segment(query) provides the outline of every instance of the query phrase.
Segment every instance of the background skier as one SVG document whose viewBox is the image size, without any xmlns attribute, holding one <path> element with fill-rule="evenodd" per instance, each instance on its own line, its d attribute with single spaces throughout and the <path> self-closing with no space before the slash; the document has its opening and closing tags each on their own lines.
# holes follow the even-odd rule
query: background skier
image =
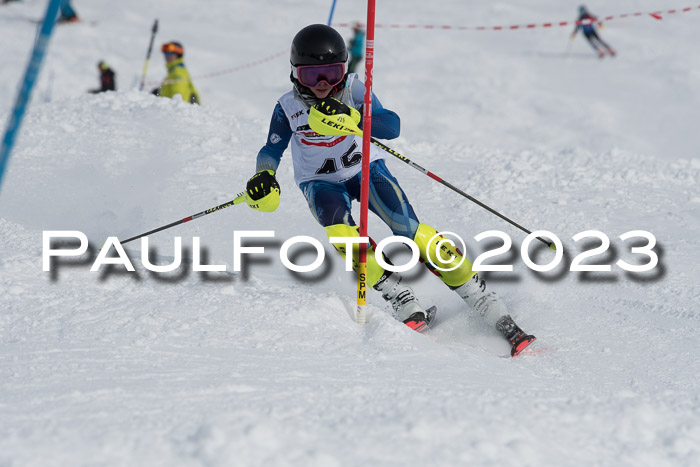
<svg viewBox="0 0 700 467">
<path fill-rule="evenodd" d="M 613 58 L 616 54 L 616 52 L 598 36 L 595 27 L 595 22 L 597 21 L 597 17 L 589 13 L 584 5 L 579 6 L 579 16 L 577 21 L 587 21 L 587 24 L 577 24 L 574 30 L 571 34 L 571 39 L 574 39 L 579 29 L 581 29 L 585 37 L 598 54 L 599 58 L 603 58 L 606 50 Z"/>
<path fill-rule="evenodd" d="M 181 43 L 175 41 L 164 43 L 161 48 L 166 62 L 168 74 L 160 87 L 153 90 L 153 94 L 171 98 L 179 94 L 185 102 L 196 104 L 200 104 L 199 96 L 193 84 L 189 74 L 184 64 L 184 49 Z"/>
<path fill-rule="evenodd" d="M 348 48 L 350 56 L 350 60 L 348 66 L 348 73 L 354 73 L 356 67 L 363 58 L 365 33 L 360 23 L 356 22 L 353 27 L 354 34 L 349 44 Z"/>
<path fill-rule="evenodd" d="M 94 94 L 109 91 L 116 91 L 115 72 L 111 69 L 107 63 L 103 61 L 98 61 L 98 68 L 100 75 L 100 87 L 98 88 L 89 90 L 89 92 Z"/>
<path fill-rule="evenodd" d="M 327 114 L 344 113 L 359 118 L 357 109 L 362 110 L 364 87 L 355 73 L 347 73 L 345 66 L 348 56 L 346 45 L 339 33 L 326 25 L 317 24 L 304 27 L 293 39 L 290 56 L 292 89 L 279 99 L 273 112 L 266 143 L 257 155 L 256 173 L 248 182 L 244 198 L 251 208 L 265 212 L 275 211 L 280 201 L 280 189 L 275 174 L 284 151 L 291 141 L 295 181 L 302 191 L 315 218 L 325 229 L 328 237 L 358 237 L 359 233 L 351 214 L 351 200 L 359 200 L 362 139 L 358 136 L 325 136 L 312 131 L 308 124 L 311 106 Z M 435 248 L 439 239 L 436 229 L 419 221 L 403 190 L 384 162 L 387 153 L 373 145 L 370 152 L 370 193 L 369 208 L 389 226 L 394 234 L 410 238 L 419 246 L 421 259 L 449 269 L 452 259 L 462 260 L 463 254 L 456 248 L 443 242 L 439 257 Z M 465 258 L 460 267 L 451 271 L 434 271 L 449 288 L 456 291 L 462 299 L 502 333 L 512 346 L 511 354 L 516 355 L 536 338 L 527 335 L 513 322 L 501 300 L 472 269 L 470 261 Z M 367 253 L 367 282 L 382 294 L 393 306 L 396 318 L 419 332 L 428 326 L 432 315 L 426 312 L 399 273 L 386 271 L 378 264 L 371 246 Z M 400 120 L 397 114 L 383 107 L 374 95 L 372 101 L 372 136 L 390 140 L 399 136 Z M 334 244 L 343 258 L 348 253 L 344 244 Z M 358 258 L 356 245 L 352 258 Z"/>
</svg>

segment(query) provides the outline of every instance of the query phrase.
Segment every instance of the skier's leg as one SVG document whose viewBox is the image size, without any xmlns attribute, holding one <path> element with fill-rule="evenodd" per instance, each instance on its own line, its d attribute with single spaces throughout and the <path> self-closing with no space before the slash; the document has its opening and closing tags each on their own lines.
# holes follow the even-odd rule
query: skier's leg
<svg viewBox="0 0 700 467">
<path fill-rule="evenodd" d="M 475 273 L 472 269 L 472 264 L 462 253 L 458 248 L 449 242 L 441 242 L 443 239 L 433 227 L 419 222 L 414 210 L 396 179 L 389 171 L 382 160 L 372 163 L 370 175 L 370 188 L 369 207 L 374 212 L 389 226 L 395 235 L 404 236 L 413 240 L 419 248 L 421 259 L 432 272 L 439 277 L 445 284 L 454 289 L 468 282 Z M 457 268 L 450 270 L 455 264 L 460 264 Z"/>
<path fill-rule="evenodd" d="M 500 298 L 472 268 L 472 264 L 462 253 L 458 248 L 449 242 L 440 242 L 445 239 L 440 235 L 436 229 L 421 223 L 414 239 L 420 249 L 422 258 L 441 279 L 447 285 L 459 295 L 467 305 L 481 315 L 488 325 L 495 327 L 512 345 L 511 354 L 515 356 L 535 339 L 534 336 L 527 335 L 518 327 L 510 316 L 504 302 Z M 449 269 L 461 263 L 462 264 L 449 272 Z M 448 269 L 448 271 L 439 271 L 436 267 L 440 269 Z"/>
<path fill-rule="evenodd" d="M 377 261 L 373 242 L 370 238 L 366 256 L 367 272 L 367 284 L 382 293 L 382 297 L 391 303 L 396 318 L 415 330 L 420 331 L 427 327 L 427 315 L 417 299 L 411 287 L 404 282 L 402 276 L 396 272 L 385 271 Z M 337 224 L 325 227 L 328 237 L 360 237 L 357 227 L 344 224 Z M 358 269 L 359 244 L 353 244 L 352 261 L 354 271 Z M 347 256 L 346 243 L 332 243 L 344 260 Z M 391 264 L 385 256 L 384 261 Z"/>
<path fill-rule="evenodd" d="M 477 273 L 472 270 L 472 264 L 453 242 L 440 235 L 438 230 L 424 223 L 420 223 L 413 238 L 414 242 L 418 245 L 420 251 L 421 259 L 432 273 L 438 276 L 449 288 L 454 289 L 465 283 Z"/>
<path fill-rule="evenodd" d="M 370 237 L 370 242 L 368 245 L 366 258 L 367 266 L 367 281 L 368 285 L 373 286 L 377 284 L 385 273 L 384 269 L 378 264 L 375 254 L 375 244 Z M 333 224 L 335 225 L 323 226 L 329 238 L 336 237 L 344 237 L 351 238 L 359 237 L 359 231 L 357 226 L 345 224 Z M 359 246 L 358 243 L 352 244 L 352 264 L 353 270 L 358 271 Z M 344 260 L 347 258 L 347 246 L 345 242 L 331 243 Z"/>
<path fill-rule="evenodd" d="M 604 52 L 602 48 L 598 45 L 597 41 L 599 41 L 599 39 L 595 31 L 592 31 L 592 32 L 584 34 L 589 43 L 594 49 L 598 54 L 599 58 L 603 58 L 604 54 Z"/>
<path fill-rule="evenodd" d="M 486 286 L 486 282 L 478 276 L 477 272 L 472 270 L 472 264 L 454 244 L 445 240 L 436 229 L 426 224 L 420 224 L 414 239 L 420 250 L 422 259 L 435 274 L 449 287 L 453 290 L 490 325 L 495 327 L 500 319 L 508 314 L 506 306 L 497 294 Z"/>
<path fill-rule="evenodd" d="M 596 38 L 599 44 L 603 46 L 607 50 L 610 55 L 614 57 L 616 54 L 615 50 L 611 47 L 604 41 L 598 36 L 596 34 Z"/>
<path fill-rule="evenodd" d="M 302 190 L 307 199 L 310 208 L 317 220 L 325 229 L 328 237 L 359 237 L 358 229 L 351 215 L 350 195 L 345 184 L 320 181 L 313 181 L 302 184 Z M 367 283 L 375 289 L 381 292 L 384 299 L 390 302 L 393 308 L 397 319 L 405 323 L 414 329 L 419 331 L 427 326 L 426 315 L 410 287 L 403 282 L 399 273 L 385 271 L 377 262 L 374 250 L 374 243 L 370 240 L 367 251 Z M 354 244 L 352 256 L 353 269 L 358 270 L 359 244 Z M 333 243 L 336 249 L 345 260 L 347 254 L 345 243 Z"/>
<path fill-rule="evenodd" d="M 369 206 L 392 230 L 395 235 L 404 236 L 413 240 L 419 248 L 421 259 L 429 269 L 449 287 L 457 292 L 469 306 L 473 308 L 494 327 L 499 319 L 507 314 L 506 307 L 496 294 L 474 284 L 485 283 L 469 280 L 477 274 L 472 269 L 472 264 L 455 245 L 444 240 L 433 227 L 419 222 L 411 205 L 396 179 L 388 170 L 383 161 L 373 162 L 370 174 L 370 189 Z"/>
<path fill-rule="evenodd" d="M 370 173 L 369 196 L 368 204 L 370 210 L 383 220 L 396 236 L 404 236 L 412 239 L 419 224 L 416 214 L 395 177 L 390 173 L 383 159 L 371 163 Z"/>
<path fill-rule="evenodd" d="M 414 210 L 396 179 L 389 171 L 382 160 L 373 163 L 370 175 L 370 186 L 369 207 L 374 212 L 389 226 L 395 235 L 404 236 L 413 240 L 418 245 L 422 261 L 447 285 L 454 289 L 466 283 L 475 273 L 472 269 L 472 264 L 454 245 L 448 242 L 440 242 L 444 239 L 439 235 L 437 230 L 426 224 L 420 223 Z M 455 269 L 450 271 L 443 271 L 451 268 L 457 264 L 461 265 Z"/>
<path fill-rule="evenodd" d="M 382 160 L 372 163 L 370 174 L 370 188 L 369 207 L 391 228 L 395 235 L 405 236 L 413 239 L 419 248 L 422 261 L 449 287 L 457 292 L 464 301 L 500 332 L 513 344 L 513 352 L 517 353 L 534 339 L 525 335 L 517 326 L 509 315 L 506 306 L 497 294 L 491 290 L 472 268 L 472 264 L 454 244 L 445 240 L 434 227 L 419 222 L 412 207 L 398 182 L 388 170 Z M 531 338 L 524 342 L 524 337 Z M 519 351 L 514 350 L 520 345 Z"/>
<path fill-rule="evenodd" d="M 311 181 L 304 183 L 301 187 L 309 205 L 310 210 L 317 220 L 324 228 L 329 237 L 359 237 L 358 229 L 351 215 L 351 198 L 345 185 L 341 183 L 334 183 L 323 181 Z M 382 275 L 384 271 L 377 263 L 372 248 L 370 248 L 367 255 L 368 281 L 370 285 L 376 284 Z M 339 243 L 333 245 L 345 260 L 346 252 L 345 244 Z M 357 252 L 360 248 L 356 243 L 353 247 L 353 268 L 357 271 Z"/>
</svg>

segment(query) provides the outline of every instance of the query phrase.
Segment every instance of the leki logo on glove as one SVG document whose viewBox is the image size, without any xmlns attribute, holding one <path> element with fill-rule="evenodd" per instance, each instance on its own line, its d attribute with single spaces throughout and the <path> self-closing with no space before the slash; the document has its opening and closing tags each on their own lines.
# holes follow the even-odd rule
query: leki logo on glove
<svg viewBox="0 0 700 467">
<path fill-rule="evenodd" d="M 335 131 L 342 132 L 341 134 L 350 133 L 357 133 L 354 129 L 346 126 L 346 118 L 342 115 L 338 115 L 332 120 L 323 116 L 320 120 L 320 123 Z"/>
<path fill-rule="evenodd" d="M 467 258 L 458 251 L 465 251 L 467 246 L 459 236 L 451 232 L 439 232 L 430 239 L 427 252 L 421 252 L 417 243 L 407 237 L 393 236 L 385 238 L 374 247 L 375 257 L 380 266 L 389 271 L 404 272 L 414 268 L 425 254 L 433 268 L 439 271 L 451 271 L 459 268 Z M 527 235 L 520 245 L 521 258 L 529 269 L 539 272 L 550 272 L 559 266 L 564 258 L 564 245 L 557 235 L 541 229 Z M 309 236 L 295 236 L 283 242 L 279 252 L 280 260 L 285 267 L 294 272 L 312 272 L 319 268 L 325 260 L 325 247 L 319 240 Z M 79 257 L 85 255 L 88 249 L 88 239 L 84 233 L 77 231 L 43 231 L 42 271 L 51 271 L 52 257 Z M 632 230 L 617 237 L 623 242 L 637 238 L 643 241 L 642 246 L 630 246 L 630 253 L 640 260 L 633 264 L 619 258 L 614 265 L 627 272 L 639 273 L 650 271 L 659 265 L 659 256 L 655 250 L 656 238 L 652 233 L 642 230 Z M 612 264 L 583 264 L 584 260 L 605 254 L 609 258 L 610 238 L 601 231 L 587 230 L 572 236 L 574 242 L 592 239 L 601 245 L 582 251 L 572 259 L 568 270 L 574 272 L 612 272 Z M 491 229 L 474 236 L 477 242 L 490 238 L 500 239 L 503 244 L 478 255 L 472 265 L 472 270 L 482 272 L 513 272 L 513 264 L 483 264 L 486 260 L 509 253 L 513 244 L 509 234 Z M 127 271 L 134 272 L 135 268 L 117 237 L 108 237 L 90 268 L 90 272 L 99 272 L 103 265 L 122 265 Z M 233 272 L 242 271 L 242 255 L 265 254 L 265 249 L 261 246 L 254 247 L 242 245 L 243 239 L 275 238 L 275 231 L 233 231 Z M 146 269 L 153 272 L 164 273 L 175 271 L 182 265 L 182 237 L 174 237 L 174 253 L 172 263 L 164 265 L 154 265 L 149 256 L 149 240 L 145 235 L 141 240 L 141 262 Z M 383 251 L 390 245 L 396 243 L 406 244 L 412 252 L 411 259 L 404 265 L 389 264 L 384 260 Z M 537 264 L 530 256 L 530 243 L 539 237 L 551 239 L 550 253 L 554 252 L 554 257 L 545 264 Z M 196 272 L 223 272 L 228 269 L 225 264 L 209 265 L 201 263 L 200 237 L 192 237 L 192 270 Z M 289 250 L 297 244 L 312 245 L 316 251 L 316 259 L 308 265 L 298 265 L 289 260 Z M 344 244 L 346 251 L 351 251 L 354 244 L 370 243 L 368 237 L 329 237 L 330 244 Z M 78 248 L 52 248 L 52 242 L 59 240 L 66 242 L 79 242 Z M 351 272 L 353 261 L 352 254 L 346 256 L 346 270 Z M 108 256 L 111 250 L 116 252 L 118 256 Z"/>
</svg>

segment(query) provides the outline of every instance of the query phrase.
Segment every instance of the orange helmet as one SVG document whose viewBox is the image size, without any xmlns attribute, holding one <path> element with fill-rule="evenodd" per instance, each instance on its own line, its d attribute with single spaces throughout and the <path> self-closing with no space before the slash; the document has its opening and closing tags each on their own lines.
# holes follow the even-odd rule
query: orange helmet
<svg viewBox="0 0 700 467">
<path fill-rule="evenodd" d="M 161 50 L 164 53 L 174 53 L 180 56 L 184 56 L 184 49 L 182 45 L 178 42 L 173 41 L 171 42 L 167 42 L 162 45 Z"/>
</svg>

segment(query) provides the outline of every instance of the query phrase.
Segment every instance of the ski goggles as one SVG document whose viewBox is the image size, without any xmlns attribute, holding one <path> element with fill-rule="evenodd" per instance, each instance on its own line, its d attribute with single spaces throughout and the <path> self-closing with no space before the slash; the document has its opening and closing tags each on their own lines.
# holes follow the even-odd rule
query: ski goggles
<svg viewBox="0 0 700 467">
<path fill-rule="evenodd" d="M 162 45 L 161 51 L 165 54 L 175 54 L 184 55 L 184 49 L 176 44 L 172 43 L 166 43 Z"/>
<path fill-rule="evenodd" d="M 303 65 L 293 67 L 293 77 L 297 79 L 301 84 L 307 87 L 312 88 L 316 87 L 320 82 L 324 81 L 331 86 L 335 86 L 341 82 L 345 75 L 345 63 L 332 63 L 334 64 L 314 65 Z"/>
</svg>

